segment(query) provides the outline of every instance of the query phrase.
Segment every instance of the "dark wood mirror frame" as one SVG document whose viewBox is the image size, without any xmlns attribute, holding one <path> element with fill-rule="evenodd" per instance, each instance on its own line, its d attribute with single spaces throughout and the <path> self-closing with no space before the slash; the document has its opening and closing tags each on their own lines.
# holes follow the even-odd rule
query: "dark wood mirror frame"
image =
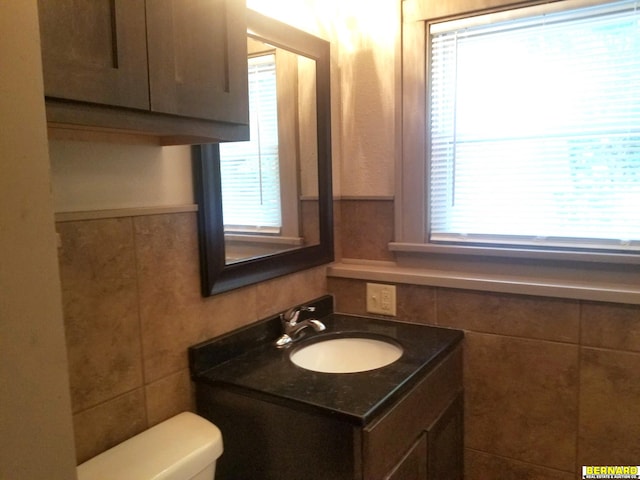
<svg viewBox="0 0 640 480">
<path fill-rule="evenodd" d="M 247 11 L 248 36 L 312 59 L 316 61 L 316 84 L 318 183 L 319 243 L 267 256 L 252 258 L 232 264 L 226 264 L 224 229 L 222 214 L 222 195 L 218 144 L 211 144 L 194 146 L 192 152 L 194 168 L 194 186 L 198 207 L 198 226 L 202 296 L 210 296 L 280 276 L 331 262 L 334 258 L 332 178 L 331 170 L 330 67 L 330 47 L 329 42 L 252 11 Z"/>
</svg>

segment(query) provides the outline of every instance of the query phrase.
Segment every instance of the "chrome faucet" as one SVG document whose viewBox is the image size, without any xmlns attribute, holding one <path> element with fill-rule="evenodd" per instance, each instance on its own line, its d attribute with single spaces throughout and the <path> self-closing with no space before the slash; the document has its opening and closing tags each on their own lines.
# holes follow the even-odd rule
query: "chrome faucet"
<svg viewBox="0 0 640 480">
<path fill-rule="evenodd" d="M 283 328 L 283 333 L 274 344 L 279 348 L 289 345 L 299 338 L 300 332 L 307 327 L 311 327 L 317 332 L 323 331 L 326 328 L 324 324 L 318 320 L 314 319 L 309 319 L 302 321 L 297 321 L 302 311 L 306 311 L 311 312 L 315 311 L 315 307 L 305 306 L 302 307 L 289 309 L 285 312 L 280 314 L 280 318 Z"/>
</svg>

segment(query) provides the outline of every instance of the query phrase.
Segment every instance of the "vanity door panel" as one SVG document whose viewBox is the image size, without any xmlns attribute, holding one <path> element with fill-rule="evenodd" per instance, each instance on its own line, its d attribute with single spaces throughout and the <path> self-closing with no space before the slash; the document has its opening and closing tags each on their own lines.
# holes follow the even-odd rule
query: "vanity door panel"
<svg viewBox="0 0 640 480">
<path fill-rule="evenodd" d="M 441 413 L 462 390 L 462 349 L 458 348 L 451 353 L 432 371 L 380 418 L 364 428 L 363 441 L 363 462 L 366 480 L 381 479 L 388 475 L 411 447 L 417 438 L 430 428 L 439 417 Z"/>
<path fill-rule="evenodd" d="M 384 480 L 425 480 L 427 477 L 427 460 L 428 456 L 427 437 L 426 433 L 423 433 L 402 460 Z"/>
<path fill-rule="evenodd" d="M 463 476 L 463 396 L 459 395 L 446 409 L 428 432 L 428 480 L 461 480 Z"/>
</svg>

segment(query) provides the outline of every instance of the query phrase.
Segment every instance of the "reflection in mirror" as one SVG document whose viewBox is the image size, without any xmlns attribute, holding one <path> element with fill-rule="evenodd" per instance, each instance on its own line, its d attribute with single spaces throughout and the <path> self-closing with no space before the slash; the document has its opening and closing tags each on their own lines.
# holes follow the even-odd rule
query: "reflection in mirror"
<svg viewBox="0 0 640 480">
<path fill-rule="evenodd" d="M 307 245 L 313 245 L 319 242 L 317 199 L 318 188 L 316 88 L 316 66 L 314 60 L 249 36 L 248 41 L 248 58 L 251 137 L 249 141 L 220 144 L 221 183 L 225 240 L 225 260 L 227 264 L 272 254 Z"/>
<path fill-rule="evenodd" d="M 251 138 L 248 142 L 202 145 L 193 147 L 195 189 L 198 203 L 198 225 L 203 296 L 211 295 L 333 261 L 333 240 L 331 170 L 329 46 L 328 42 L 252 11 L 248 11 L 248 57 L 250 92 Z"/>
</svg>

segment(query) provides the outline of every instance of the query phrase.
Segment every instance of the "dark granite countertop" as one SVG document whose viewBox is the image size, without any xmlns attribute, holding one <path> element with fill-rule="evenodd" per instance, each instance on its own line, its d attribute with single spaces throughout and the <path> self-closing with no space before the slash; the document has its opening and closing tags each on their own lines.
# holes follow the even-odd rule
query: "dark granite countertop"
<svg viewBox="0 0 640 480">
<path fill-rule="evenodd" d="M 332 416 L 360 425 L 365 425 L 382 412 L 399 396 L 410 388 L 461 342 L 464 333 L 457 330 L 365 317 L 329 313 L 318 317 L 326 326 L 326 331 L 317 333 L 305 328 L 306 336 L 290 348 L 278 349 L 272 343 L 281 333 L 280 322 L 276 318 L 222 337 L 191 347 L 189 353 L 193 381 L 232 389 L 238 392 L 290 407 Z M 374 370 L 356 373 L 320 373 L 303 369 L 290 362 L 289 356 L 293 349 L 306 342 L 311 342 L 320 337 L 337 333 L 353 333 L 390 337 L 403 347 L 403 357 L 390 365 Z M 318 313 L 331 311 L 320 307 Z"/>
</svg>

